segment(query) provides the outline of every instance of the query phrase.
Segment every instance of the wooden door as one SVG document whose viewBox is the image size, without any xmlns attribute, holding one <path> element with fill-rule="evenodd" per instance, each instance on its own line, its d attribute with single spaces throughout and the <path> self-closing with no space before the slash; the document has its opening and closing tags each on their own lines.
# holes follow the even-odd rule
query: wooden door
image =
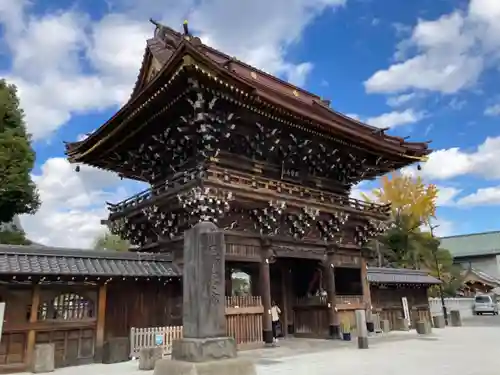
<svg viewBox="0 0 500 375">
<path fill-rule="evenodd" d="M 26 340 L 27 336 L 26 332 L 14 332 L 10 333 L 3 333 L 1 338 L 0 347 L 0 366 L 5 365 L 22 364 L 25 358 L 26 344 Z"/>
</svg>

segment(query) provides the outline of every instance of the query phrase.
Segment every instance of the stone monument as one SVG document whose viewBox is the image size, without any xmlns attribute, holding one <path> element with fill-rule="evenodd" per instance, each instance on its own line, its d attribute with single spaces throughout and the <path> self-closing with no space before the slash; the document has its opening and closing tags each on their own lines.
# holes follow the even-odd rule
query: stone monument
<svg viewBox="0 0 500 375">
<path fill-rule="evenodd" d="M 163 359 L 156 362 L 154 375 L 193 375 L 200 374 L 209 375 L 214 374 L 221 375 L 230 374 L 256 375 L 255 365 L 247 359 L 237 357 L 236 345 L 234 339 L 226 336 L 225 297 L 225 245 L 223 232 L 219 230 L 215 224 L 203 221 L 184 233 L 183 298 L 183 338 L 173 342 L 171 359 Z"/>
</svg>

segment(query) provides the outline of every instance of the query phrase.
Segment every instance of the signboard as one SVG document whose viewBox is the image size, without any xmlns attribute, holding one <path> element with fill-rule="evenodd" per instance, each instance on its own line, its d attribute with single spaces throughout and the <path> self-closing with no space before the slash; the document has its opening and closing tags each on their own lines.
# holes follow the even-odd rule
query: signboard
<svg viewBox="0 0 500 375">
<path fill-rule="evenodd" d="M 361 258 L 358 256 L 342 254 L 335 254 L 333 257 L 333 262 L 335 267 L 356 268 L 360 268 L 361 266 Z"/>
<path fill-rule="evenodd" d="M 406 297 L 402 297 L 402 301 L 404 317 L 410 324 L 411 322 L 409 308 L 407 299 Z"/>
<path fill-rule="evenodd" d="M 156 334 L 155 337 L 155 343 L 158 347 L 159 346 L 163 345 L 164 339 L 163 334 Z"/>
<path fill-rule="evenodd" d="M 0 342 L 1 340 L 3 329 L 4 318 L 5 308 L 6 307 L 5 302 L 0 302 Z"/>
</svg>

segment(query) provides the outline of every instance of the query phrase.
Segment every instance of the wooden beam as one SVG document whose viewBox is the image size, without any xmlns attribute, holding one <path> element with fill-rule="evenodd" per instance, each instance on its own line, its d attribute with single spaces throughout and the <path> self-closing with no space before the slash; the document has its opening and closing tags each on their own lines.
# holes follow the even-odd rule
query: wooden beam
<svg viewBox="0 0 500 375">
<path fill-rule="evenodd" d="M 264 309 L 263 318 L 263 336 L 265 344 L 272 344 L 273 342 L 272 328 L 271 309 L 271 301 L 270 278 L 270 272 L 269 261 L 271 257 L 271 252 L 270 250 L 271 244 L 263 241 L 259 274 L 260 278 L 260 291 L 263 305 Z"/>
<path fill-rule="evenodd" d="M 340 338 L 340 317 L 338 312 L 337 301 L 337 297 L 335 279 L 335 254 L 330 250 L 327 254 L 326 262 L 323 263 L 323 271 L 326 277 L 326 283 L 328 302 L 328 311 L 329 337 L 335 339 Z"/>
<path fill-rule="evenodd" d="M 30 370 L 34 362 L 33 361 L 34 351 L 36 339 L 36 331 L 34 328 L 38 318 L 38 313 L 40 301 L 40 284 L 35 284 L 33 288 L 29 321 L 29 328 L 27 342 L 26 350 L 25 363 Z"/>
<path fill-rule="evenodd" d="M 96 338 L 95 353 L 94 358 L 95 362 L 102 362 L 103 356 L 103 349 L 105 334 L 106 305 L 107 299 L 107 284 L 105 283 L 99 286 L 98 299 Z"/>
</svg>

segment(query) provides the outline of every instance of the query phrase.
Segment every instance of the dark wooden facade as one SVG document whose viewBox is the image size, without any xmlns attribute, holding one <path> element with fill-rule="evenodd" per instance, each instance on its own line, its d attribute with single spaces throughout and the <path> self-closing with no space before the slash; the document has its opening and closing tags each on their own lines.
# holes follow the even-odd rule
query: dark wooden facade
<svg viewBox="0 0 500 375">
<path fill-rule="evenodd" d="M 180 294 L 179 270 L 164 257 L 109 252 L 0 245 L 0 299 L 6 306 L 0 349 L 0 372 L 5 373 L 30 370 L 35 346 L 40 343 L 54 343 L 56 368 L 102 361 L 104 342 L 114 337 L 128 338 L 130 327 L 139 326 L 179 324 L 181 307 L 173 302 Z"/>
<path fill-rule="evenodd" d="M 172 254 L 175 261 L 182 265 L 182 236 L 184 231 L 200 221 L 213 221 L 226 233 L 226 268 L 243 263 L 258 277 L 258 291 L 265 311 L 269 311 L 273 297 L 286 305 L 285 313 L 289 330 L 319 335 L 335 334 L 339 325 L 337 302 L 347 308 L 369 306 L 365 256 L 361 251 L 367 240 L 385 230 L 390 207 L 366 203 L 349 197 L 351 187 L 365 179 L 373 178 L 423 159 L 430 151 L 425 143 L 414 143 L 385 134 L 384 130 L 366 125 L 335 112 L 319 97 L 258 70 L 205 45 L 185 29 L 184 35 L 157 23 L 154 37 L 148 40 L 144 59 L 132 97 L 111 119 L 83 141 L 67 144 L 68 159 L 73 163 L 81 163 L 117 172 L 120 176 L 148 182 L 151 188 L 122 202 L 108 204 L 110 215 L 106 222 L 112 232 L 132 242 L 141 251 L 166 252 Z M 264 314 L 263 327 L 265 342 L 272 340 L 270 315 Z M 298 270 L 307 263 L 308 280 Z M 350 304 L 342 304 L 344 296 L 357 302 Z M 280 286 L 271 287 L 273 276 Z"/>
</svg>

